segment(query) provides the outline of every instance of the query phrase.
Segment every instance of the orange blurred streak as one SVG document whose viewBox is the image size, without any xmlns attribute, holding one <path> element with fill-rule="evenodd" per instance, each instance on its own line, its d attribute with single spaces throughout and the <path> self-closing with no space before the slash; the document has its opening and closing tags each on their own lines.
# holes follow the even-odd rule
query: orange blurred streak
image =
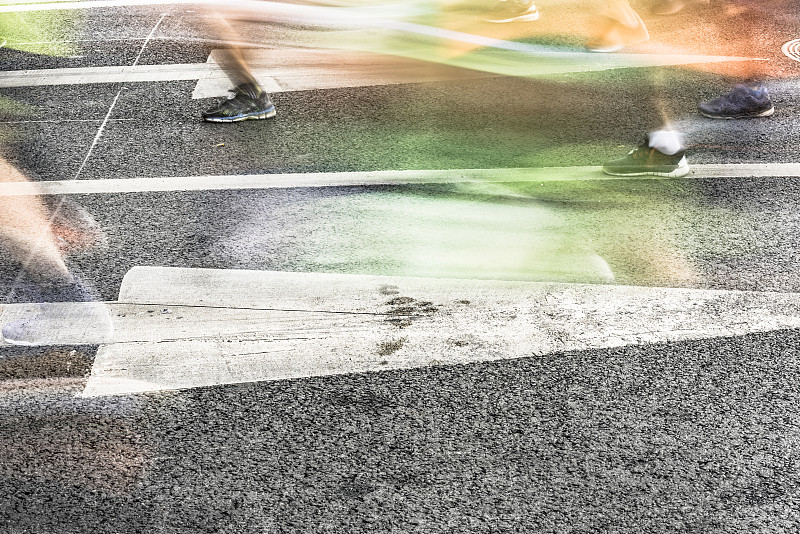
<svg viewBox="0 0 800 534">
<path fill-rule="evenodd" d="M 51 227 L 49 214 L 40 197 L 32 195 L 28 196 L 0 196 L 0 242 L 17 261 L 34 277 L 49 280 L 69 280 L 71 276 L 59 248 Z M 7 161 L 0 157 L 0 182 L 27 182 L 28 178 Z"/>
</svg>

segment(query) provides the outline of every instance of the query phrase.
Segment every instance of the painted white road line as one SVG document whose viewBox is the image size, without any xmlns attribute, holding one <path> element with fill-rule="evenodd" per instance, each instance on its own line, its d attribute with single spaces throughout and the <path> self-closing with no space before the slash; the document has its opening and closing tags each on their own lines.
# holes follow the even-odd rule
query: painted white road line
<svg viewBox="0 0 800 534">
<path fill-rule="evenodd" d="M 220 336 L 241 336 L 255 332 L 271 338 L 280 338 L 286 334 L 286 324 L 297 321 L 307 324 L 308 328 L 327 331 L 342 322 L 342 313 L 299 311 L 251 307 L 188 305 L 161 302 L 150 304 L 123 302 L 70 302 L 70 303 L 45 303 L 43 313 L 40 305 L 28 303 L 3 305 L 0 317 L 0 324 L 29 319 L 34 319 L 43 323 L 48 332 L 42 332 L 41 342 L 32 343 L 40 346 L 63 345 L 137 344 L 155 342 L 173 342 L 202 339 L 216 339 Z M 371 313 L 345 313 L 354 323 L 350 330 L 364 328 L 376 315 Z M 102 326 L 108 326 L 104 319 L 111 318 L 112 330 L 98 329 L 98 318 L 104 320 Z M 11 345 L 0 339 L 0 346 Z"/>
<path fill-rule="evenodd" d="M 64 85 L 153 82 L 166 81 L 197 80 L 207 75 L 214 76 L 218 75 L 219 67 L 213 64 L 200 64 L 139 65 L 133 66 L 114 66 L 8 71 L 0 72 L 0 88 Z"/>
<path fill-rule="evenodd" d="M 11 196 L 49 194 L 59 195 L 80 194 L 112 194 L 150 192 L 304 188 L 463 183 L 493 183 L 644 179 L 661 180 L 665 178 L 647 176 L 630 178 L 605 175 L 597 166 L 478 169 L 411 170 L 325 173 L 198 176 L 174 177 L 150 177 L 119 179 L 0 183 L 0 196 Z M 683 179 L 702 178 L 725 178 L 729 179 L 800 176 L 800 163 L 775 163 L 771 164 L 720 164 L 691 165 L 692 172 Z"/>
<path fill-rule="evenodd" d="M 759 163 L 755 164 L 693 164 L 689 167 L 693 170 L 688 177 L 701 178 L 742 178 L 789 177 L 800 176 L 800 163 Z"/>
<path fill-rule="evenodd" d="M 472 71 L 455 67 L 441 66 L 423 61 L 382 55 L 353 52 L 294 50 L 265 50 L 265 54 L 248 54 L 256 58 L 252 65 L 253 71 L 269 92 L 294 91 L 408 83 L 417 83 L 480 77 L 496 76 L 496 74 Z M 114 66 L 8 71 L 0 72 L 0 88 L 69 85 L 160 82 L 167 81 L 199 80 L 192 98 L 205 98 L 227 95 L 231 81 L 217 63 L 223 51 L 217 50 L 211 53 L 208 63 L 192 64 Z"/>
<path fill-rule="evenodd" d="M 79 168 L 72 179 L 78 179 L 91 157 L 97 144 L 102 137 L 106 126 L 110 119 L 125 86 L 119 88 L 91 144 Z M 161 24 L 166 16 L 166 14 L 162 14 L 158 21 L 149 33 L 141 47 L 137 56 L 131 66 L 136 67 L 149 42 L 157 29 Z"/>
<path fill-rule="evenodd" d="M 533 357 L 565 351 L 720 337 L 800 327 L 800 294 L 790 294 L 592 285 L 298 273 L 136 267 L 125 277 L 116 310 L 117 338 L 99 349 L 84 395 L 93 396 L 177 389 L 236 383 Z"/>
</svg>

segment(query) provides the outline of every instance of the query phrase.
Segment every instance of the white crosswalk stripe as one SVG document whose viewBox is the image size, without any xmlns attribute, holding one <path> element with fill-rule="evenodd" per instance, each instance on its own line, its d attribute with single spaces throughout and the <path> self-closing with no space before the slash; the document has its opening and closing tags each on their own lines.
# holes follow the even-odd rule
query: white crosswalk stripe
<svg viewBox="0 0 800 534">
<path fill-rule="evenodd" d="M 413 278 L 305 273 L 136 267 L 124 279 L 116 309 L 115 340 L 100 348 L 84 396 L 91 396 L 200 387 L 223 384 L 465 363 L 536 356 L 557 352 L 696 339 L 800 327 L 800 295 L 792 294 L 594 285 Z"/>
<path fill-rule="evenodd" d="M 0 196 L 11 196 L 45 194 L 112 194 L 138 192 L 308 188 L 391 185 L 462 183 L 538 182 L 595 180 L 625 180 L 629 178 L 604 175 L 598 166 L 474 169 L 410 170 L 327 173 L 269 174 L 132 178 L 126 179 L 74 180 L 35 182 L 0 183 Z M 800 175 L 800 163 L 774 163 L 770 164 L 700 164 L 691 166 L 692 172 L 685 178 L 723 178 L 727 179 L 796 176 Z M 651 179 L 662 180 L 663 178 L 640 176 L 635 179 Z"/>
</svg>

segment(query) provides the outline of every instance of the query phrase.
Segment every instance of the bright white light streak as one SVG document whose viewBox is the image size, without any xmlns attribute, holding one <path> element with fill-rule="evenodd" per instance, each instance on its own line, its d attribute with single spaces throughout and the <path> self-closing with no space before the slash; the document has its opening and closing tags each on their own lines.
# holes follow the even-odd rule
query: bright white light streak
<svg viewBox="0 0 800 534">
<path fill-rule="evenodd" d="M 467 43 L 483 47 L 518 52 L 535 57 L 554 59 L 561 58 L 591 63 L 604 61 L 603 54 L 557 50 L 546 47 L 497 39 L 451 30 L 387 18 L 387 13 L 395 16 L 415 14 L 416 8 L 409 6 L 409 12 L 404 13 L 395 6 L 387 11 L 381 11 L 374 7 L 329 7 L 254 0 L 89 0 L 82 2 L 56 2 L 41 4 L 24 4 L 0 6 L 0 12 L 57 10 L 166 5 L 196 5 L 201 8 L 217 9 L 232 17 L 257 17 L 265 22 L 277 22 L 309 25 L 327 29 L 352 30 L 388 30 L 406 34 L 421 35 L 446 41 Z M 651 62 L 653 56 L 640 54 L 615 54 L 616 66 L 628 64 L 635 65 Z M 698 57 L 698 61 L 707 62 L 755 59 L 719 56 Z"/>
</svg>

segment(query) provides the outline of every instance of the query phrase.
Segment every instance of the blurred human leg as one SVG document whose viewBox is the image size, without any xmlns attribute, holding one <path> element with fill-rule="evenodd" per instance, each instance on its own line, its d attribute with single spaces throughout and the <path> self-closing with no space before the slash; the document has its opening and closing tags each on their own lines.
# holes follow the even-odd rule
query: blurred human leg
<svg viewBox="0 0 800 534">
<path fill-rule="evenodd" d="M 253 119 L 266 119 L 276 116 L 276 110 L 269 95 L 260 85 L 253 75 L 251 70 L 243 55 L 241 47 L 237 44 L 238 38 L 225 14 L 218 11 L 210 11 L 210 18 L 215 28 L 217 35 L 229 45 L 220 65 L 233 84 L 232 95 L 226 100 L 222 101 L 203 113 L 204 120 L 211 122 L 234 122 Z"/>
<path fill-rule="evenodd" d="M 8 343 L 20 345 L 79 344 L 107 339 L 113 329 L 106 305 L 95 301 L 91 292 L 80 279 L 70 271 L 63 256 L 64 242 L 60 242 L 53 228 L 53 216 L 40 195 L 33 195 L 0 196 L 0 244 L 20 266 L 22 272 L 35 283 L 36 300 L 39 304 L 38 312 L 22 319 L 4 324 L 2 328 L 3 339 Z M 4 158 L 0 158 L 0 183 L 28 181 L 27 177 Z M 70 329 L 64 330 L 63 309 L 53 303 L 76 302 L 84 303 L 78 313 L 70 318 Z M 96 236 L 97 230 L 93 229 L 92 234 Z"/>
<path fill-rule="evenodd" d="M 35 195 L 25 196 L 0 196 L 0 243 L 31 277 L 38 281 L 59 282 L 68 282 L 73 279 L 65 263 L 50 224 L 50 219 L 46 208 L 40 197 Z M 27 177 L 5 159 L 0 157 L 0 182 L 28 182 Z"/>
<path fill-rule="evenodd" d="M 636 176 L 649 175 L 667 177 L 681 177 L 687 175 L 690 171 L 685 155 L 685 148 L 682 134 L 671 126 L 673 112 L 668 107 L 668 100 L 664 94 L 669 86 L 670 74 L 666 68 L 656 68 L 648 75 L 649 83 L 645 89 L 644 99 L 649 113 L 646 121 L 647 131 L 644 142 L 625 156 L 605 163 L 601 168 L 606 174 L 618 176 Z"/>
<path fill-rule="evenodd" d="M 600 11 L 600 24 L 598 33 L 586 43 L 587 49 L 596 52 L 615 52 L 629 45 L 648 40 L 649 35 L 645 25 L 641 18 L 631 6 L 627 0 L 607 0 Z"/>
</svg>

